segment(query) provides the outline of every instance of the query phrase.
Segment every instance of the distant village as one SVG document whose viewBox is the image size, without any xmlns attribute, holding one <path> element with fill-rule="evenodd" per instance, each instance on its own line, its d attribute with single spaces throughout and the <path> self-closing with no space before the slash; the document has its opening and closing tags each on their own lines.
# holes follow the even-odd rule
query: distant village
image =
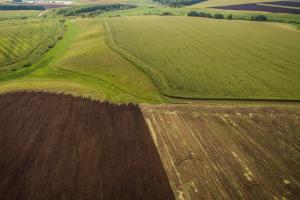
<svg viewBox="0 0 300 200">
<path fill-rule="evenodd" d="M 21 3 L 32 4 L 60 4 L 69 5 L 74 3 L 71 1 L 62 1 L 58 0 L 60 1 L 50 0 L 52 1 L 44 0 L 13 0 L 12 2 L 17 4 Z"/>
</svg>

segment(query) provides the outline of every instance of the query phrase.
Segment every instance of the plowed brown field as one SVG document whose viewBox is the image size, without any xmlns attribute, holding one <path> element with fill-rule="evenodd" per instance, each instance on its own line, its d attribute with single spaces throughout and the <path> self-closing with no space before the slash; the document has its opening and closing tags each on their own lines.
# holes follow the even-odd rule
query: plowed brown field
<svg viewBox="0 0 300 200">
<path fill-rule="evenodd" d="M 87 200 L 95 200 L 99 199 L 106 200 L 150 200 L 159 199 L 163 200 L 174 199 L 174 197 L 157 151 L 138 106 L 132 105 L 116 105 L 56 94 L 36 93 L 13 93 L 0 96 L 0 200 L 40 200 L 44 199 L 55 200 L 59 199 L 70 200 L 82 199 Z"/>
<path fill-rule="evenodd" d="M 161 106 L 155 106 L 143 105 L 142 109 L 147 123 L 159 152 L 172 186 L 178 199 L 182 200 L 207 199 L 299 199 L 300 192 L 300 104 L 282 106 L 278 105 L 274 106 L 231 106 L 227 105 L 223 106 L 216 105 L 182 106 L 175 105 Z"/>
</svg>

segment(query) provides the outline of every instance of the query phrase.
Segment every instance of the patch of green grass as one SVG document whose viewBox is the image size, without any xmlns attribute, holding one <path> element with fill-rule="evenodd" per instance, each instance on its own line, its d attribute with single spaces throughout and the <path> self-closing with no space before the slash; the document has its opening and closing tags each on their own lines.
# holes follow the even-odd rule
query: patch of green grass
<svg viewBox="0 0 300 200">
<path fill-rule="evenodd" d="M 52 49 L 38 62 L 30 67 L 21 69 L 2 77 L 3 82 L 0 83 L 0 92 L 4 92 L 16 90 L 41 90 L 70 93 L 76 95 L 87 96 L 93 99 L 109 100 L 115 102 L 163 102 L 165 101 L 160 95 L 149 78 L 135 66 L 118 54 L 116 53 L 107 46 L 105 40 L 105 33 L 101 19 L 77 19 L 67 22 L 68 29 L 61 41 Z"/>
<path fill-rule="evenodd" d="M 209 19 L 186 17 L 169 17 L 147 16 L 145 17 L 132 17 L 110 18 L 109 22 L 114 40 L 118 51 L 133 62 L 137 63 L 153 80 L 163 94 L 170 96 L 187 98 L 254 99 L 300 99 L 300 82 L 299 78 L 300 70 L 300 34 L 296 28 L 287 24 L 269 23 L 242 21 Z"/>
<path fill-rule="evenodd" d="M 25 10 L 27 11 L 21 10 L 16 10 L 12 11 L 0 11 L 0 21 L 4 20 L 13 19 L 19 19 L 23 17 L 34 17 L 38 15 L 41 11 L 31 10 Z"/>
</svg>

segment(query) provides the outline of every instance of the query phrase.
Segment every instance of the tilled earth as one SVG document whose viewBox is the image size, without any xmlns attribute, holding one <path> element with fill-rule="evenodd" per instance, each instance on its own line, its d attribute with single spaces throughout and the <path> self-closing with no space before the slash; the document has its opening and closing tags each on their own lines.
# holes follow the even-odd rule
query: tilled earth
<svg viewBox="0 0 300 200">
<path fill-rule="evenodd" d="M 0 199 L 19 200 L 56 199 L 74 200 L 78 199 L 127 200 L 150 200 L 159 199 L 164 200 L 175 199 L 157 151 L 138 106 L 132 105 L 114 105 L 70 96 L 37 92 L 21 93 L 8 93 L 0 97 Z"/>
</svg>

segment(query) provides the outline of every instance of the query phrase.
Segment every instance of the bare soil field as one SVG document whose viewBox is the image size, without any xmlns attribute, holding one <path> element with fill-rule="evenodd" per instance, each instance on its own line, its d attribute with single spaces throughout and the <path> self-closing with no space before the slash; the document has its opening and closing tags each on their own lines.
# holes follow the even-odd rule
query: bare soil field
<svg viewBox="0 0 300 200">
<path fill-rule="evenodd" d="M 269 104 L 263 105 L 222 105 L 214 102 L 213 106 L 209 104 L 187 105 L 163 105 L 159 106 L 145 105 L 141 107 L 147 123 L 159 152 L 173 189 L 176 194 L 177 199 L 184 200 L 207 199 L 297 199 L 300 195 L 300 104 L 276 105 Z"/>
<path fill-rule="evenodd" d="M 255 11 L 259 11 L 275 13 L 284 13 L 295 14 L 300 15 L 300 9 L 296 9 L 280 7 L 270 6 L 257 4 L 255 3 L 250 3 L 248 4 L 231 5 L 225 6 L 210 7 L 213 8 L 227 10 L 240 10 Z"/>
<path fill-rule="evenodd" d="M 299 2 L 295 1 L 277 1 L 273 2 L 264 2 L 263 4 L 277 5 L 282 6 L 296 7 L 300 7 L 300 0 Z"/>
<path fill-rule="evenodd" d="M 110 200 L 129 199 L 148 200 L 159 199 L 163 200 L 174 199 L 174 195 L 169 184 L 167 177 L 152 139 L 138 106 L 134 105 L 114 105 L 86 99 L 58 94 L 36 93 L 23 93 L 19 92 L 0 96 L 0 200 L 7 200 L 59 199 L 70 200 L 82 199 L 87 200 Z"/>
</svg>

